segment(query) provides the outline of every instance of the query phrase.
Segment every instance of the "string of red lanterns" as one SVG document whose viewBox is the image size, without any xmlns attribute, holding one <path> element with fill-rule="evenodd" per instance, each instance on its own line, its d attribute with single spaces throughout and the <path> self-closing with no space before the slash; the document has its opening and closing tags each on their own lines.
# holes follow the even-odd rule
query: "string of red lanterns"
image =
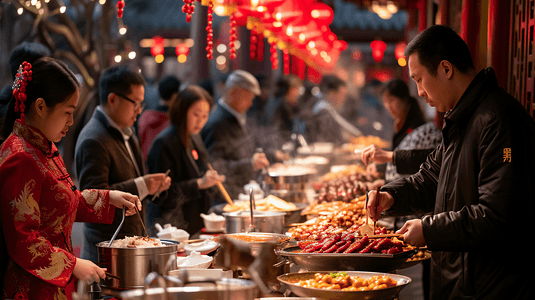
<svg viewBox="0 0 535 300">
<path fill-rule="evenodd" d="M 117 16 L 118 18 L 122 18 L 124 10 L 125 4 L 124 0 L 119 0 L 117 3 Z"/>
<path fill-rule="evenodd" d="M 213 1 L 209 0 L 207 11 L 208 9 L 207 22 L 207 28 L 206 26 L 207 34 L 207 49 L 206 47 L 207 53 L 207 57 L 209 60 L 213 59 L 213 7 Z"/>
</svg>

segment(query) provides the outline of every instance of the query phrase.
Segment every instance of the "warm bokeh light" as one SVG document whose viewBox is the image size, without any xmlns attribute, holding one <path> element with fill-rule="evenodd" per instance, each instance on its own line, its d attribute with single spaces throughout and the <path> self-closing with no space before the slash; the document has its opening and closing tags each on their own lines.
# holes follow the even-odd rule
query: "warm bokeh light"
<svg viewBox="0 0 535 300">
<path fill-rule="evenodd" d="M 163 62 L 164 60 L 164 56 L 163 54 L 159 54 L 155 56 L 155 62 L 158 63 L 158 64 Z"/>
</svg>

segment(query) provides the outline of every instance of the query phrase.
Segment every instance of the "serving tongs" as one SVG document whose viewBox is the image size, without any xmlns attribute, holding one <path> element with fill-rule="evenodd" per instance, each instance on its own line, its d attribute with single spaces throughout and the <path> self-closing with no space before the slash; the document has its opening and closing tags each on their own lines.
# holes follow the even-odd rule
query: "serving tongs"
<svg viewBox="0 0 535 300">
<path fill-rule="evenodd" d="M 256 208 L 254 197 L 254 195 L 252 187 L 249 189 L 250 199 L 250 220 L 251 224 L 249 226 L 248 232 L 255 232 L 254 219 L 254 211 Z"/>
<path fill-rule="evenodd" d="M 109 242 L 108 247 L 111 247 L 112 244 L 120 230 L 125 220 L 126 212 L 126 208 L 124 205 L 122 209 L 123 210 L 122 217 L 121 221 L 119 225 Z"/>
</svg>

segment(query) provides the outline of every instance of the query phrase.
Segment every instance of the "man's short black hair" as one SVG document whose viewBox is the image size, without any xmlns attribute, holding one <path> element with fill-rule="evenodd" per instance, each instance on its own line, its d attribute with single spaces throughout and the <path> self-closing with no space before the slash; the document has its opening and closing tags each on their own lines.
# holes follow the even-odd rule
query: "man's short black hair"
<svg viewBox="0 0 535 300">
<path fill-rule="evenodd" d="M 158 87 L 159 94 L 162 99 L 168 101 L 169 99 L 170 101 L 173 94 L 178 92 L 180 87 L 181 82 L 179 80 L 176 76 L 172 75 L 168 75 L 161 79 L 161 80 Z"/>
<path fill-rule="evenodd" d="M 324 76 L 323 76 L 321 81 L 319 85 L 320 91 L 324 94 L 328 93 L 330 91 L 338 91 L 341 87 L 345 87 L 346 83 L 336 75 L 326 75 Z"/>
<path fill-rule="evenodd" d="M 128 66 L 115 66 L 110 68 L 109 68 L 104 72 L 100 78 L 99 85 L 99 94 L 100 104 L 104 105 L 108 103 L 108 95 L 111 93 L 117 93 L 123 95 L 127 95 L 132 92 L 131 87 L 133 85 L 146 85 L 145 80 L 139 72 L 131 70 Z"/>
<path fill-rule="evenodd" d="M 32 64 L 37 60 L 42 57 L 47 56 L 51 56 L 51 51 L 47 47 L 42 44 L 34 42 L 23 42 L 14 48 L 11 54 L 9 61 L 10 68 L 13 80 L 14 80 L 18 69 L 22 62 L 26 61 Z"/>
<path fill-rule="evenodd" d="M 442 25 L 433 25 L 420 33 L 408 44 L 405 50 L 405 56 L 408 57 L 413 54 L 418 55 L 419 63 L 425 67 L 432 76 L 436 75 L 439 63 L 443 60 L 449 61 L 452 64 L 462 73 L 466 73 L 474 68 L 473 63 L 469 49 L 464 40 L 450 27 Z"/>
</svg>

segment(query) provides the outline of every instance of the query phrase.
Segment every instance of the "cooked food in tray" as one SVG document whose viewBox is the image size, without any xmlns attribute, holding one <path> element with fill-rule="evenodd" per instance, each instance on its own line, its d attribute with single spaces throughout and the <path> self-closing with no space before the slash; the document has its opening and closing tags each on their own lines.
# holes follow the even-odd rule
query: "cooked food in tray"
<svg viewBox="0 0 535 300">
<path fill-rule="evenodd" d="M 326 237 L 318 241 L 301 241 L 298 244 L 302 252 L 307 253 L 374 253 L 393 254 L 400 253 L 406 250 L 411 250 L 415 248 L 407 245 L 402 241 L 396 238 L 388 238 L 388 237 L 372 239 L 367 236 L 358 236 L 354 233 L 346 233 Z"/>
<path fill-rule="evenodd" d="M 136 236 L 128 237 L 128 236 L 123 239 L 114 240 L 112 243 L 110 247 L 115 248 L 142 248 L 153 247 L 164 246 L 160 240 L 158 239 L 146 237 Z"/>
<path fill-rule="evenodd" d="M 268 172 L 270 176 L 299 176 L 315 174 L 318 172 L 312 167 L 301 165 L 287 165 L 280 163 L 276 163 L 268 168 Z"/>
<path fill-rule="evenodd" d="M 287 202 L 273 195 L 269 195 L 269 196 L 263 199 L 257 200 L 255 202 L 256 206 L 256 210 L 261 211 L 290 211 L 298 209 L 295 204 L 290 202 Z M 250 201 L 237 201 L 232 205 L 228 204 L 222 208 L 224 212 L 230 212 L 246 210 L 250 210 Z"/>
<path fill-rule="evenodd" d="M 357 276 L 351 276 L 344 272 L 334 272 L 329 274 L 316 273 L 313 279 L 303 280 L 298 281 L 298 285 L 310 288 L 317 288 L 333 290 L 350 291 L 365 291 L 381 289 L 397 286 L 397 281 L 386 275 L 379 275 L 373 276 L 367 279 Z"/>
<path fill-rule="evenodd" d="M 371 136 L 363 136 L 351 138 L 350 142 L 343 145 L 340 150 L 343 151 L 350 152 L 354 152 L 352 151 L 363 149 L 371 145 L 375 145 L 380 148 L 385 148 L 389 147 L 389 142 L 383 140 L 379 137 L 369 135 Z"/>
</svg>

